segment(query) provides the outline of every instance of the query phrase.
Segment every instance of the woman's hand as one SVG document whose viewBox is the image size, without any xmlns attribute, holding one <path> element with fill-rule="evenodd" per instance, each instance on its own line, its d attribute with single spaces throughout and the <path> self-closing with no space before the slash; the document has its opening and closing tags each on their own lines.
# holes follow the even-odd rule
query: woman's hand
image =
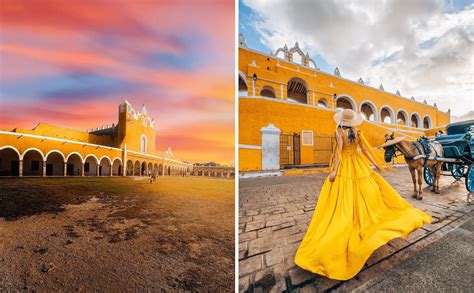
<svg viewBox="0 0 474 293">
<path fill-rule="evenodd" d="M 336 171 L 334 171 L 330 173 L 329 178 L 330 182 L 334 182 L 334 181 L 336 177 Z"/>
</svg>

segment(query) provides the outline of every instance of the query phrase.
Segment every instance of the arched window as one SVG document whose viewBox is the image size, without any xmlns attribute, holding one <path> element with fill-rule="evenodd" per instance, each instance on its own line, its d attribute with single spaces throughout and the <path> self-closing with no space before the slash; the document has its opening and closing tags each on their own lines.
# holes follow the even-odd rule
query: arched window
<svg viewBox="0 0 474 293">
<path fill-rule="evenodd" d="M 383 106 L 381 109 L 380 116 L 380 120 L 384 123 L 390 124 L 394 124 L 394 117 L 393 110 L 388 106 Z"/>
<path fill-rule="evenodd" d="M 408 126 L 408 115 L 406 111 L 404 110 L 400 110 L 397 112 L 396 123 L 396 124 L 401 125 Z"/>
<path fill-rule="evenodd" d="M 238 84 L 239 90 L 239 96 L 248 96 L 248 87 L 246 77 L 240 70 L 239 73 L 239 86 Z"/>
<path fill-rule="evenodd" d="M 328 103 L 327 99 L 323 98 L 322 98 L 318 100 L 318 102 L 317 106 L 324 108 L 328 108 Z"/>
<path fill-rule="evenodd" d="M 360 107 L 360 112 L 362 116 L 365 120 L 374 121 L 378 120 L 377 119 L 377 111 L 375 107 L 372 103 L 367 101 L 368 102 L 363 102 Z"/>
<path fill-rule="evenodd" d="M 142 135 L 141 138 L 141 143 L 140 152 L 146 153 L 147 147 L 147 140 L 145 135 Z"/>
<path fill-rule="evenodd" d="M 350 97 L 346 96 L 338 96 L 336 102 L 336 110 L 340 111 L 346 109 L 350 109 L 356 111 L 357 111 L 357 109 L 355 103 Z"/>
<path fill-rule="evenodd" d="M 411 117 L 411 127 L 415 127 L 416 128 L 420 127 L 420 118 L 418 113 L 413 113 Z"/>
<path fill-rule="evenodd" d="M 429 116 L 425 116 L 423 120 L 423 128 L 428 129 L 432 127 L 431 124 L 431 120 Z"/>
<path fill-rule="evenodd" d="M 308 87 L 306 82 L 303 80 L 299 78 L 292 78 L 288 81 L 287 88 L 287 96 L 288 100 L 291 100 L 300 103 L 306 104 L 308 103 L 307 98 Z"/>
<path fill-rule="evenodd" d="M 270 86 L 263 86 L 261 92 L 260 91 L 260 96 L 272 98 L 276 98 L 275 90 Z"/>
</svg>

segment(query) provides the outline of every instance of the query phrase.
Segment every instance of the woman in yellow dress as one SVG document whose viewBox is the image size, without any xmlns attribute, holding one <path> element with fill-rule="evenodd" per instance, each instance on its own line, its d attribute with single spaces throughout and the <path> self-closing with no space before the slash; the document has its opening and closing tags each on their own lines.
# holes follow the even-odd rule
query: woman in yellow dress
<svg viewBox="0 0 474 293">
<path fill-rule="evenodd" d="M 337 124 L 336 133 L 337 144 L 334 151 L 329 175 L 322 187 L 314 214 L 305 236 L 295 256 L 295 264 L 304 269 L 336 280 L 348 280 L 355 276 L 361 269 L 371 254 L 378 248 L 394 238 L 404 237 L 424 224 L 431 222 L 431 217 L 408 203 L 377 173 L 370 168 L 370 161 L 379 171 L 386 172 L 383 168 L 384 162 L 378 158 L 360 131 L 354 127 L 363 123 L 363 118 L 357 113 L 347 109 L 335 114 L 334 118 Z M 363 153 L 358 152 L 358 145 Z"/>
</svg>

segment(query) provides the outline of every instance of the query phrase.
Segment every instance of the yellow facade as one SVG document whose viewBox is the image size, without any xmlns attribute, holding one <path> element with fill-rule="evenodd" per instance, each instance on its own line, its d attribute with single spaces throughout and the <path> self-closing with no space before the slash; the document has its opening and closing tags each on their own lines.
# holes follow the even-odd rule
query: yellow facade
<svg viewBox="0 0 474 293">
<path fill-rule="evenodd" d="M 276 54 L 267 55 L 247 48 L 242 41 L 239 50 L 239 171 L 262 170 L 262 128 L 272 124 L 284 134 L 300 134 L 300 165 L 316 165 L 329 161 L 328 147 L 324 146 L 334 136 L 335 126 L 333 118 L 335 112 L 343 108 L 350 108 L 364 115 L 367 120 L 358 128 L 363 131 L 371 144 L 375 146 L 384 142 L 384 134 L 390 131 L 415 139 L 423 135 L 432 135 L 450 122 L 450 114 L 438 110 L 436 106 L 428 105 L 424 102 L 418 102 L 411 98 L 404 98 L 399 93 L 395 94 L 385 92 L 382 87 L 378 89 L 363 84 L 362 79 L 355 82 L 341 77 L 338 68 L 333 75 L 309 66 L 312 60 L 297 47 L 278 49 L 285 57 L 281 58 Z M 293 54 L 301 54 L 302 64 L 293 63 Z M 310 141 L 309 136 L 313 137 Z"/>
<path fill-rule="evenodd" d="M 126 101 L 119 106 L 119 114 L 118 123 L 85 132 L 41 123 L 32 129 L 17 128 L 11 131 L 0 131 L 0 175 L 15 176 L 120 176 L 133 175 L 137 176 L 162 175 L 187 175 L 192 172 L 193 164 L 174 159 L 170 148 L 162 154 L 155 153 L 155 121 L 149 117 L 144 105 L 138 113 L 135 109 Z"/>
</svg>

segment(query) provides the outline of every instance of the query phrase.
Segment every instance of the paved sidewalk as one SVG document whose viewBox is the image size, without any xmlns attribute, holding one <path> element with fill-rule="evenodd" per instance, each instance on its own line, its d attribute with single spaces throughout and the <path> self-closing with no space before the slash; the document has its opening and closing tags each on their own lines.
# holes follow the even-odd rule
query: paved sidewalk
<svg viewBox="0 0 474 293">
<path fill-rule="evenodd" d="M 359 292 L 412 292 L 416 291 L 421 292 L 472 292 L 474 281 L 474 251 L 473 247 L 474 239 L 474 218 L 471 218 L 469 221 L 459 227 L 455 228 L 438 241 L 429 245 L 419 253 L 411 257 L 391 270 L 382 274 L 373 281 L 358 289 Z"/>
<path fill-rule="evenodd" d="M 300 269 L 294 265 L 293 258 L 312 216 L 320 189 L 327 174 L 300 176 L 290 176 L 248 179 L 241 179 L 239 190 L 239 245 L 240 291 L 258 292 L 263 291 L 319 291 L 333 289 L 346 291 L 357 289 L 403 261 L 463 223 L 470 217 L 469 212 L 473 210 L 473 205 L 466 205 L 467 193 L 463 181 L 455 181 L 450 177 L 443 177 L 440 184 L 442 195 L 433 195 L 425 185 L 424 198 L 422 202 L 411 198 L 412 188 L 411 177 L 405 167 L 383 176 L 411 204 L 433 216 L 433 222 L 410 234 L 407 239 L 395 239 L 379 249 L 370 257 L 362 271 L 354 279 L 344 282 L 331 280 Z"/>
</svg>

